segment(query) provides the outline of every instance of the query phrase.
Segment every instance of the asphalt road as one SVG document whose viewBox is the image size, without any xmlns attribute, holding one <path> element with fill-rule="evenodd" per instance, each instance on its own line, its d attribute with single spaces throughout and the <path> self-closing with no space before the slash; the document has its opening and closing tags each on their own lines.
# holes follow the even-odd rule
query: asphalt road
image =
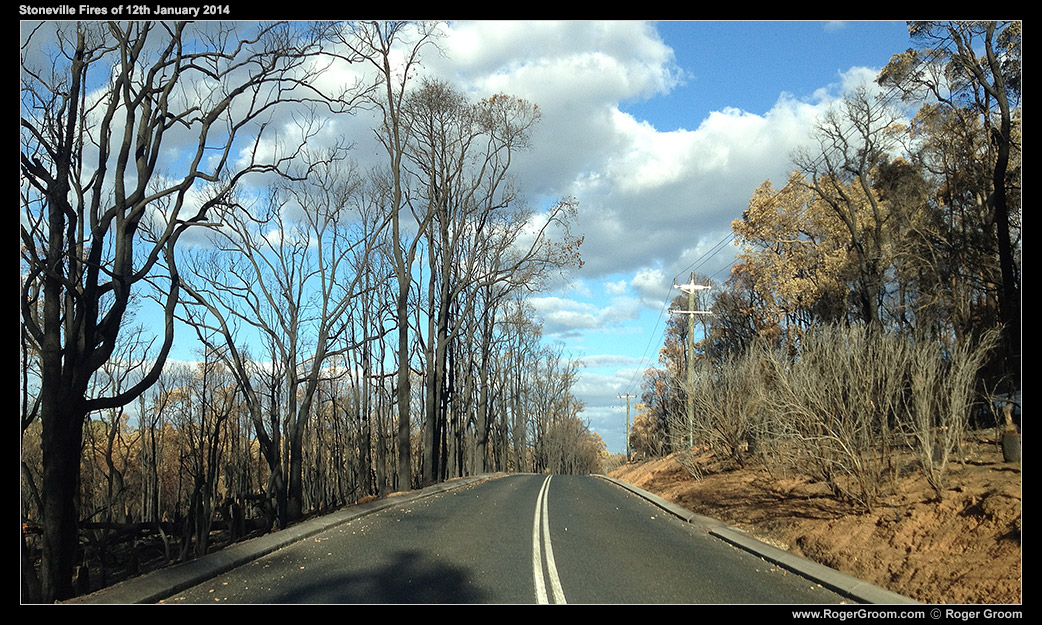
<svg viewBox="0 0 1042 625">
<path fill-rule="evenodd" d="M 611 482 L 588 476 L 509 475 L 385 508 L 293 543 L 164 600 L 168 604 L 197 603 L 275 604 L 302 603 L 484 603 L 507 604 L 552 603 L 589 604 L 626 603 L 829 604 L 850 601 L 815 583 L 709 534 L 705 529 L 681 520 Z"/>
</svg>

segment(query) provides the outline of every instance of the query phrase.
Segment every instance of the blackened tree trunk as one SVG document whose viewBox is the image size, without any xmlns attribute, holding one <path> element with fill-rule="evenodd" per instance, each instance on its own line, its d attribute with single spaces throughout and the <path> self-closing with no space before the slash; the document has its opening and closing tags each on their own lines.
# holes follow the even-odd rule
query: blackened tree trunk
<svg viewBox="0 0 1042 625">
<path fill-rule="evenodd" d="M 307 89 L 309 58 L 317 43 L 297 38 L 289 23 L 263 25 L 240 42 L 234 31 L 214 32 L 243 26 L 140 21 L 130 23 L 46 22 L 27 32 L 21 47 L 21 263 L 23 286 L 20 300 L 23 332 L 39 355 L 39 379 L 34 381 L 42 427 L 44 470 L 42 602 L 69 598 L 77 541 L 77 494 L 84 419 L 93 411 L 123 406 L 137 398 L 158 379 L 173 341 L 173 311 L 180 295 L 174 254 L 179 237 L 190 227 L 206 221 L 208 212 L 250 171 L 277 171 L 277 164 L 252 162 L 232 170 L 231 162 L 239 158 L 243 129 L 260 114 L 270 114 L 277 101 L 293 91 L 271 88 L 275 83 Z M 133 292 L 144 279 L 162 285 L 161 304 L 165 317 L 158 349 L 148 356 L 152 364 L 132 387 L 105 397 L 91 395 L 92 376 L 112 357 L 131 306 Z M 192 136 L 191 147 L 172 156 L 165 134 L 168 130 Z M 211 185 L 202 203 L 195 206 L 195 183 Z M 203 37 L 195 37 L 195 28 L 209 28 Z M 208 89 L 199 90 L 196 80 L 207 80 Z"/>
</svg>

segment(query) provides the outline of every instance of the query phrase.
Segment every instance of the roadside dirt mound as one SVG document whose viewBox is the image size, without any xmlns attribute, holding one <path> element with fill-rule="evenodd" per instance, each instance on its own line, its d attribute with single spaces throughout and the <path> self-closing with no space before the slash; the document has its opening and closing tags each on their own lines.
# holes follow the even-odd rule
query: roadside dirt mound
<svg viewBox="0 0 1042 625">
<path fill-rule="evenodd" d="M 999 447 L 985 435 L 967 446 L 965 463 L 951 465 L 948 489 L 940 500 L 918 472 L 899 481 L 891 495 L 871 512 L 858 511 L 830 496 L 827 487 L 804 476 L 772 477 L 761 467 L 731 468 L 716 460 L 710 451 L 696 456 L 702 479 L 696 479 L 681 463 L 681 454 L 625 465 L 612 472 L 612 476 L 658 495 L 699 514 L 713 517 L 769 543 L 921 602 L 939 604 L 1009 604 L 1022 602 L 1021 506 L 1022 485 L 1020 464 L 1004 463 Z"/>
</svg>

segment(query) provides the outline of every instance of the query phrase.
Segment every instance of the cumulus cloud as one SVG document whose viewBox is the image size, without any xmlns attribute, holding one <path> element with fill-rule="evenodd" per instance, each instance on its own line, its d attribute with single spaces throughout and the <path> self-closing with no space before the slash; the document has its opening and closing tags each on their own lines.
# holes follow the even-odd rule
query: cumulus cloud
<svg viewBox="0 0 1042 625">
<path fill-rule="evenodd" d="M 452 23 L 446 28 L 445 57 L 428 63 L 431 70 L 449 75 L 476 94 L 506 93 L 531 100 L 543 110 L 543 121 L 532 142 L 544 148 L 517 163 L 519 174 L 535 192 L 555 194 L 566 190 L 576 176 L 600 170 L 604 156 L 626 143 L 624 134 L 618 133 L 616 115 L 620 102 L 637 101 L 668 92 L 680 81 L 681 73 L 675 66 L 672 49 L 665 45 L 649 23 L 621 21 L 596 22 L 592 21 L 480 21 Z"/>
<path fill-rule="evenodd" d="M 661 268 L 642 268 L 637 270 L 630 283 L 647 306 L 652 307 L 671 295 L 671 286 L 670 279 Z"/>
<path fill-rule="evenodd" d="M 582 361 L 586 368 L 613 367 L 611 368 L 628 367 L 633 367 L 639 365 L 639 359 L 627 355 L 611 354 L 598 354 L 583 356 Z"/>
<path fill-rule="evenodd" d="M 604 303 L 582 302 L 577 300 L 554 296 L 529 297 L 529 303 L 544 323 L 543 331 L 545 335 L 552 336 L 566 335 L 576 330 L 599 331 L 616 330 L 628 322 L 636 320 L 640 310 L 640 302 L 635 298 L 624 296 L 614 296 Z"/>
<path fill-rule="evenodd" d="M 532 203 L 574 196 L 579 202 L 578 220 L 571 231 L 584 235 L 582 280 L 614 280 L 610 288 L 619 289 L 618 276 L 631 276 L 645 267 L 661 267 L 666 278 L 683 271 L 698 250 L 720 239 L 746 206 L 753 190 L 766 179 L 787 177 L 791 151 L 808 137 L 810 121 L 834 94 L 838 84 L 802 100 L 780 93 L 773 109 L 759 114 L 727 107 L 666 131 L 625 111 L 628 104 L 667 96 L 685 80 L 686 71 L 677 65 L 673 50 L 662 41 L 653 24 L 633 21 L 469 21 L 444 24 L 440 55 L 430 50 L 424 58 L 424 72 L 446 80 L 477 98 L 504 92 L 537 103 L 543 114 L 529 151 L 516 157 L 512 170 Z M 372 141 L 372 119 L 362 114 L 328 120 L 309 143 L 326 145 L 338 137 L 350 137 L 357 147 L 352 154 L 366 165 L 381 165 L 383 157 Z M 319 87 L 329 92 L 360 79 L 362 65 L 337 66 L 321 76 Z M 287 140 L 300 134 L 299 116 L 278 120 L 279 137 Z M 863 81 L 868 70 L 837 76 L 837 83 Z M 588 318 L 571 311 L 560 319 L 576 326 Z M 274 152 L 274 134 L 259 147 Z"/>
</svg>

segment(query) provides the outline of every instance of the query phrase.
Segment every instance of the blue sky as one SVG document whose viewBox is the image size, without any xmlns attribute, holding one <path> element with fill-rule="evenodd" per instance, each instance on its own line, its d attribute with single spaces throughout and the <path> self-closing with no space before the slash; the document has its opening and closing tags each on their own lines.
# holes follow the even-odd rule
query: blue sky
<svg viewBox="0 0 1042 625">
<path fill-rule="evenodd" d="M 857 66 L 882 67 L 893 55 L 910 47 L 905 21 L 834 22 L 820 21 L 665 21 L 655 23 L 655 28 L 664 41 L 674 52 L 676 64 L 687 76 L 687 81 L 663 97 L 657 97 L 626 110 L 653 123 L 660 130 L 695 127 L 710 112 L 732 107 L 757 114 L 764 114 L 772 108 L 783 92 L 804 98 L 838 80 L 841 73 Z"/>
<path fill-rule="evenodd" d="M 533 137 L 533 149 L 516 161 L 515 176 L 532 203 L 538 207 L 567 196 L 577 199 L 581 210 L 573 231 L 585 235 L 582 270 L 565 276 L 531 301 L 544 323 L 544 337 L 586 364 L 574 391 L 586 407 L 583 415 L 613 453 L 624 451 L 625 403 L 618 394 L 639 394 L 641 372 L 656 363 L 674 278 L 683 283 L 692 269 L 723 283 L 736 250 L 725 242 L 733 219 L 739 218 L 755 188 L 766 180 L 783 181 L 791 170 L 790 153 L 809 137 L 815 118 L 847 88 L 870 82 L 891 57 L 911 46 L 903 22 L 772 21 L 768 22 L 508 21 L 449 22 L 443 26 L 442 55 L 425 57 L 425 71 L 481 97 L 504 92 L 539 104 L 543 117 Z M 366 144 L 371 121 L 360 117 L 338 121 L 333 132 L 359 138 L 355 159 L 381 159 L 378 148 Z M 193 359 L 192 332 L 179 333 L 175 358 Z M 329 76 L 344 85 L 352 76 Z"/>
</svg>

